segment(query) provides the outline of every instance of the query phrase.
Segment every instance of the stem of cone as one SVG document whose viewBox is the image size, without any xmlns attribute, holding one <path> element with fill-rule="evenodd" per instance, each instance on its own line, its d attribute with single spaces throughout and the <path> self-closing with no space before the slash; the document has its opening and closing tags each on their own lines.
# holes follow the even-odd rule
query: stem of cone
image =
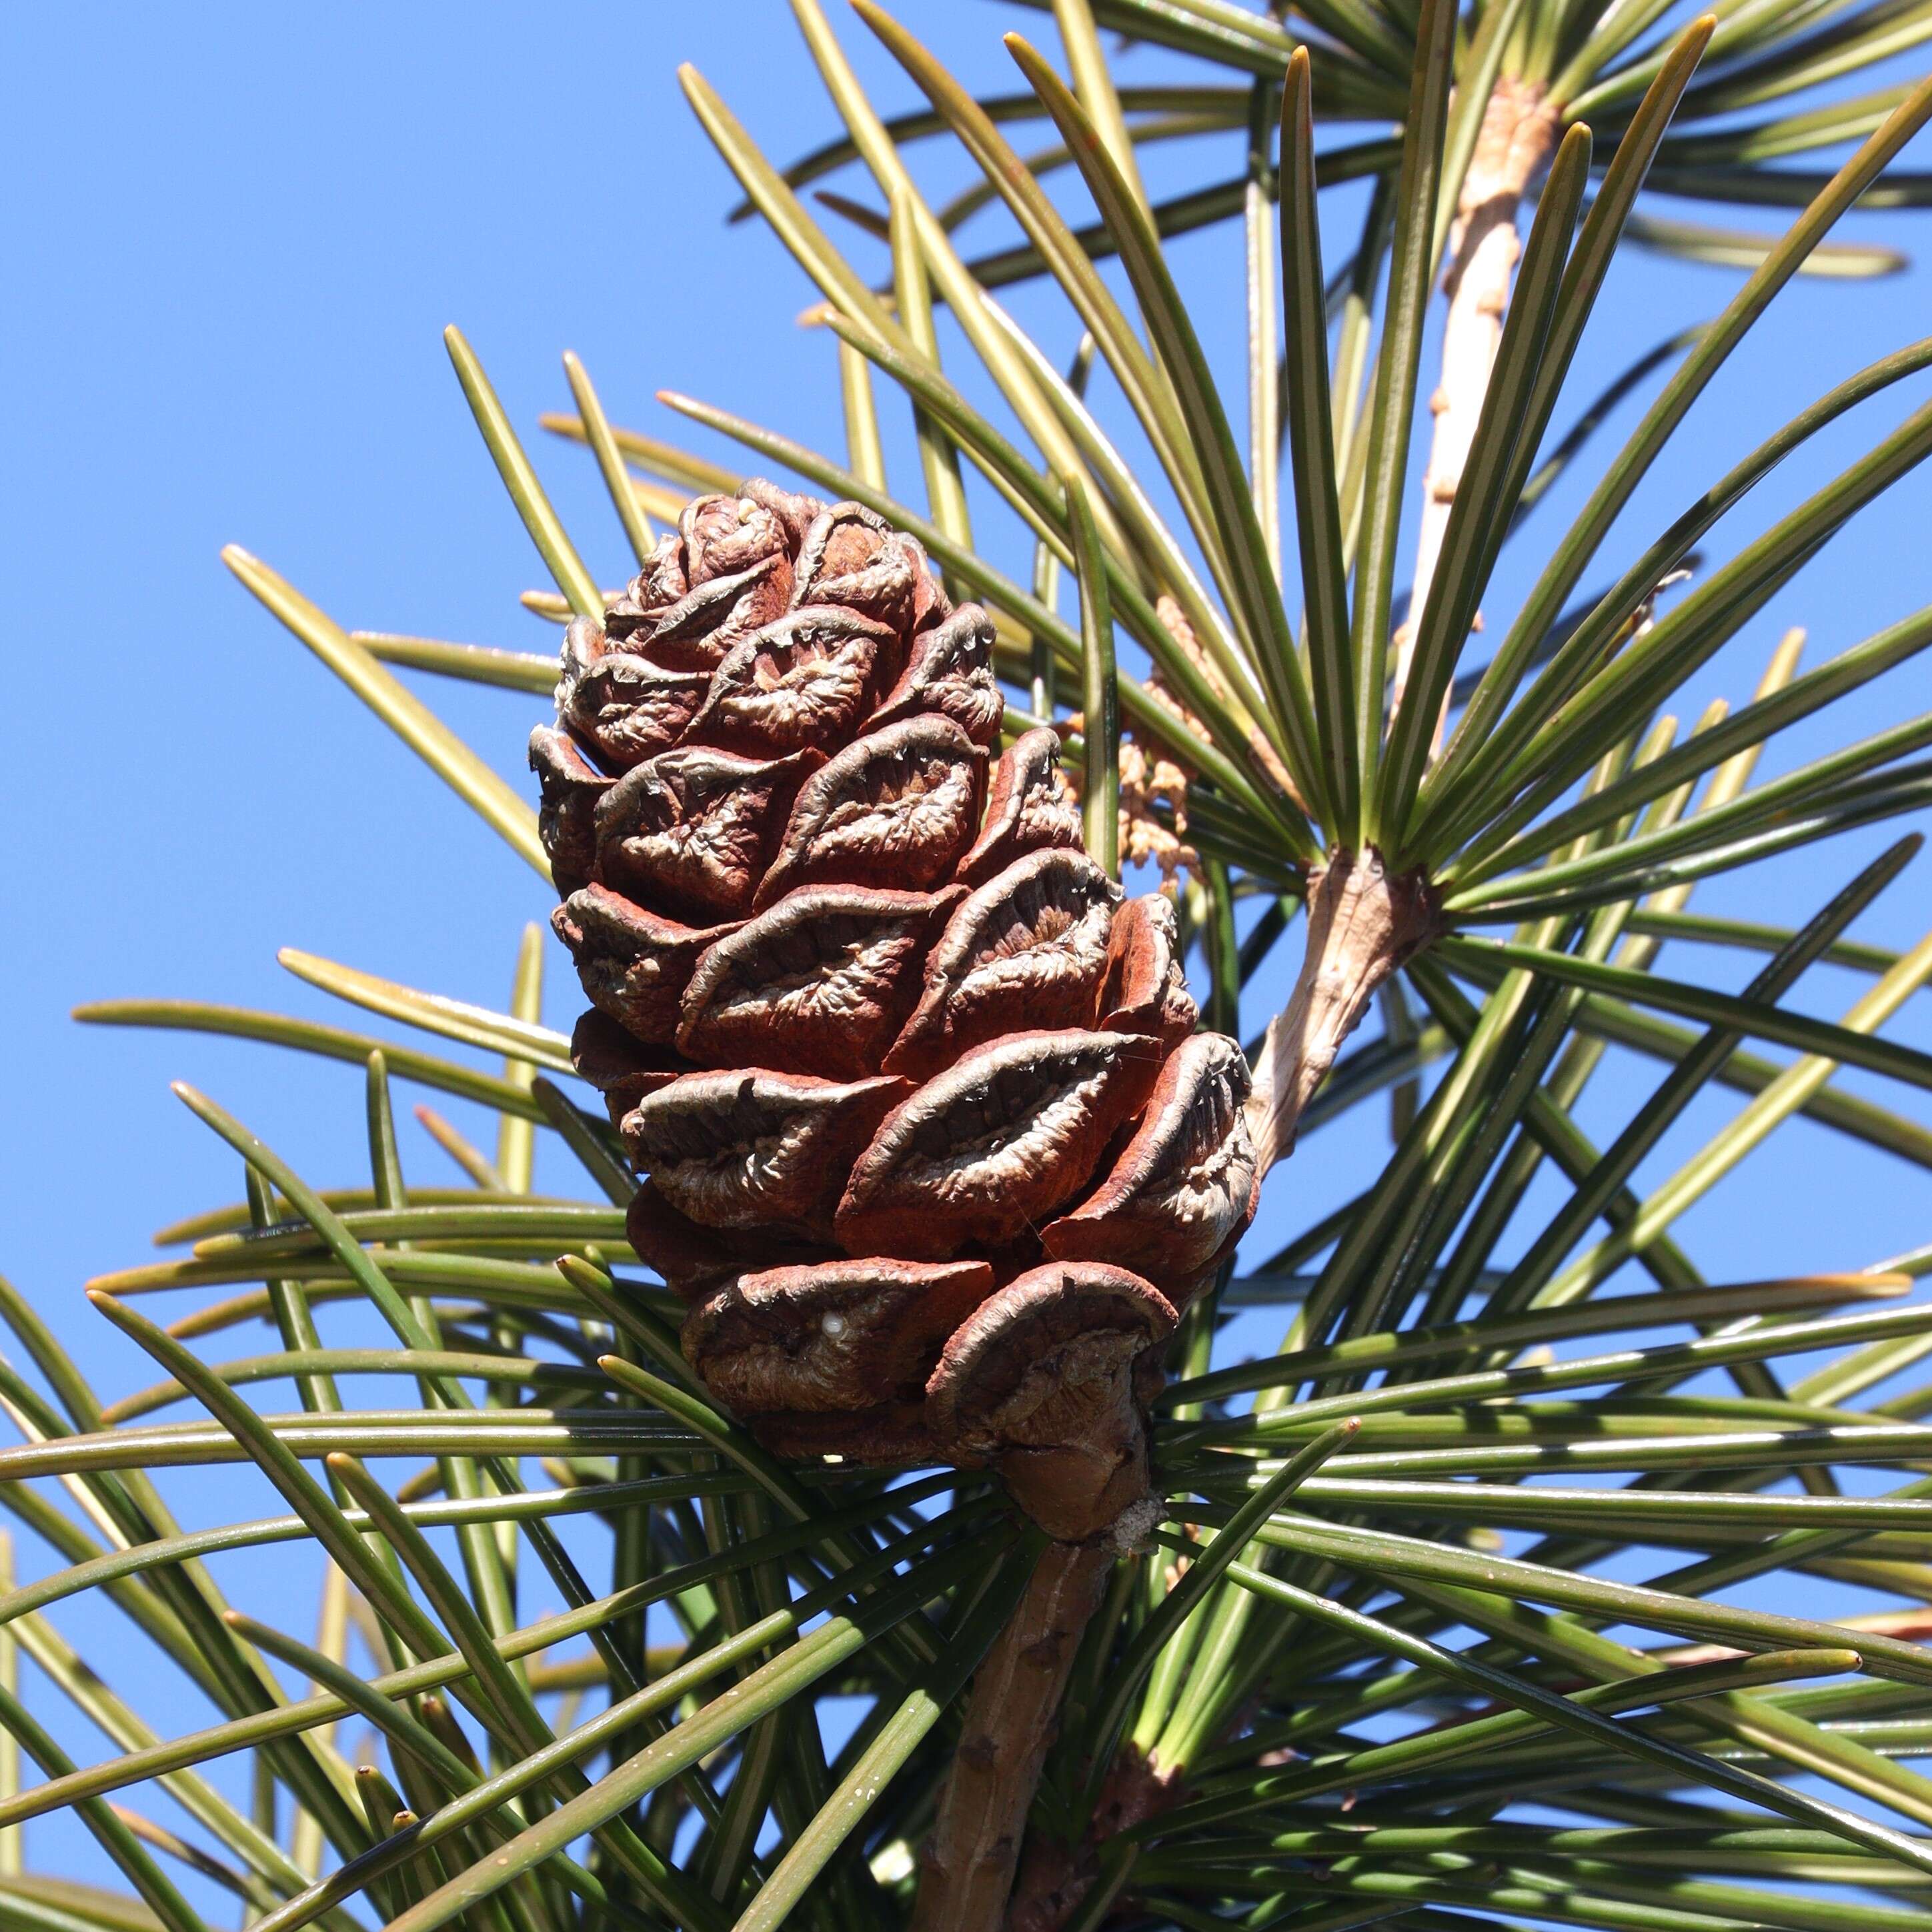
<svg viewBox="0 0 1932 1932">
<path fill-rule="evenodd" d="M 1459 200 L 1457 218 L 1448 240 L 1449 266 L 1443 281 L 1448 303 L 1442 346 L 1440 380 L 1430 400 L 1433 420 L 1430 452 L 1423 487 L 1416 560 L 1407 618 L 1396 634 L 1392 704 L 1399 707 L 1406 686 L 1417 628 L 1427 602 L 1454 500 L 1460 484 L 1498 350 L 1520 244 L 1515 223 L 1522 198 L 1550 158 L 1560 128 L 1541 83 L 1499 78 L 1489 100 Z"/>
<path fill-rule="evenodd" d="M 975 1675 L 962 1732 L 922 1857 L 921 1882 L 910 1932 L 998 1932 L 1005 1916 L 1028 1815 L 1082 1634 L 1100 1601 L 1117 1552 L 1105 1536 L 1082 1544 L 1050 1544 L 1036 1567 L 1022 1603 Z"/>
</svg>

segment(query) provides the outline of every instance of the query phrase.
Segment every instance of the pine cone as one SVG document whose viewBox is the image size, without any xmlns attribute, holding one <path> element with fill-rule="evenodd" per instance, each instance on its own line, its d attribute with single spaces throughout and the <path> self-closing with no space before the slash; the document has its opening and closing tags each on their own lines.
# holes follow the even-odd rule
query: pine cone
<svg viewBox="0 0 1932 1932">
<path fill-rule="evenodd" d="M 976 604 L 952 608 L 917 544 L 854 503 L 825 504 L 754 480 L 737 496 L 696 500 L 599 627 L 580 618 L 566 632 L 556 724 L 532 734 L 543 836 L 562 903 L 554 916 L 592 1004 L 573 1041 L 578 1070 L 602 1092 L 642 1182 L 628 1222 L 636 1252 L 688 1303 L 686 1354 L 711 1393 L 778 1454 L 994 1468 L 1048 1533 L 1069 1542 L 1094 1535 L 1147 1492 L 1144 1405 L 1178 1314 L 1247 1226 L 1258 1183 L 1243 1115 L 1248 1070 L 1233 1041 L 1196 1031 L 1166 898 L 1127 899 L 1087 855 L 1052 730 L 1028 731 L 996 758 L 1004 704 L 991 670 L 993 626 Z"/>
</svg>

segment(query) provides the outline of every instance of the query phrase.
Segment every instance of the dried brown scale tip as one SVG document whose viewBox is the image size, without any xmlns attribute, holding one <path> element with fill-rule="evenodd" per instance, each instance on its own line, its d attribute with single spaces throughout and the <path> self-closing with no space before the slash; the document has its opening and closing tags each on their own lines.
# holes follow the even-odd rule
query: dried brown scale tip
<svg viewBox="0 0 1932 1932">
<path fill-rule="evenodd" d="M 849 1251 L 941 1258 L 972 1242 L 1005 1247 L 1030 1238 L 1040 1220 L 1073 1198 L 1090 1177 L 1115 1131 L 1142 1106 L 1159 1070 L 1157 1042 L 1132 1035 L 1070 1030 L 1015 1034 L 972 1051 L 895 1108 L 855 1166 L 837 1214 L 837 1237 Z"/>
<path fill-rule="evenodd" d="M 710 946 L 685 991 L 676 1045 L 688 1058 L 704 1065 L 753 1065 L 856 1080 L 876 1070 L 920 993 L 920 968 L 930 942 L 964 889 L 935 896 L 831 885 L 800 889 Z"/>
<path fill-rule="evenodd" d="M 795 544 L 783 518 L 748 491 L 738 498 L 700 497 L 686 506 L 676 533 L 668 533 L 624 596 L 606 613 L 604 629 L 611 640 L 654 649 L 658 662 L 670 668 L 710 669 L 733 644 L 779 616 L 789 605 L 794 581 L 791 556 Z"/>
<path fill-rule="evenodd" d="M 596 806 L 596 866 L 598 879 L 641 898 L 654 898 L 701 916 L 731 917 L 746 912 L 799 788 L 823 760 L 823 754 L 808 746 L 782 758 L 764 761 L 725 751 L 687 746 L 664 753 L 637 767 L 612 787 Z"/>
<path fill-rule="evenodd" d="M 748 478 L 741 487 L 740 499 L 755 504 L 775 518 L 783 530 L 790 553 L 794 556 L 802 548 L 813 523 L 829 509 L 824 500 L 806 494 L 790 491 L 764 478 Z"/>
<path fill-rule="evenodd" d="M 1059 764 L 1060 744 L 1057 732 L 1041 726 L 1023 734 L 1002 755 L 994 772 L 980 835 L 958 866 L 958 878 L 970 885 L 984 884 L 1024 853 L 1044 848 L 1060 847 L 1084 850 L 1079 806 Z"/>
<path fill-rule="evenodd" d="M 776 756 L 838 740 L 849 735 L 869 711 L 877 680 L 897 638 L 890 627 L 847 610 L 813 605 L 790 611 L 732 646 L 710 675 L 707 693 L 688 724 L 688 742 L 755 755 Z"/>
<path fill-rule="evenodd" d="M 1106 1179 L 1079 1208 L 1042 1231 L 1046 1251 L 1055 1259 L 1108 1259 L 1167 1282 L 1197 1275 L 1247 1226 L 1258 1204 L 1259 1179 L 1244 1108 L 1250 1093 L 1249 1069 L 1238 1046 L 1224 1035 L 1198 1033 L 1182 1042 L 1165 1064 L 1137 1130 Z"/>
<path fill-rule="evenodd" d="M 988 1299 L 949 1340 L 927 1387 L 928 1422 L 936 1441 L 962 1463 L 993 1466 L 1030 1515 L 1057 1540 L 1075 1543 L 1097 1535 L 1148 1491 L 1146 1437 L 1134 1380 L 1136 1364 L 1172 1335 L 1177 1318 L 1174 1307 L 1151 1285 L 1123 1269 L 1090 1262 L 1050 1263 L 1030 1270 Z"/>
<path fill-rule="evenodd" d="M 625 610 L 625 600 L 605 614 L 606 634 L 614 642 L 638 644 L 666 668 L 710 670 L 738 640 L 757 632 L 788 608 L 790 584 L 786 559 L 782 554 L 762 560 L 741 571 L 710 580 L 672 602 L 634 614 Z"/>
<path fill-rule="evenodd" d="M 1172 901 L 1155 893 L 1129 900 L 1112 922 L 1108 958 L 1101 994 L 1102 1025 L 1107 1029 L 1153 1035 L 1170 1048 L 1192 1034 L 1198 1022 L 1198 1009 L 1188 992 L 1178 953 L 1178 918 Z"/>
<path fill-rule="evenodd" d="M 691 1069 L 668 1048 L 646 1046 L 607 1014 L 593 1007 L 580 1016 L 571 1036 L 571 1058 L 578 1074 L 603 1096 L 614 1126 L 617 1126 L 644 1097 Z"/>
<path fill-rule="evenodd" d="M 1121 892 L 1082 851 L 1048 848 L 1024 856 L 969 896 L 952 915 L 927 961 L 919 1004 L 884 1064 L 889 1071 L 916 1075 L 936 1072 L 967 1050 L 1023 1028 L 1091 1026 L 1107 962 L 1109 929 Z"/>
<path fill-rule="evenodd" d="M 682 740 L 706 698 L 712 674 L 703 668 L 668 668 L 638 652 L 609 645 L 604 632 L 588 619 L 578 617 L 566 628 L 556 701 L 559 714 L 571 730 L 611 771 L 625 771 L 657 752 L 670 748 Z"/>
<path fill-rule="evenodd" d="M 740 1416 L 750 1420 L 769 1412 L 865 1412 L 886 1402 L 917 1402 L 950 1334 L 993 1290 L 994 1270 L 982 1261 L 927 1264 L 874 1257 L 745 1274 L 693 1309 L 683 1328 L 686 1356 L 714 1393 Z"/>
<path fill-rule="evenodd" d="M 693 928 L 665 919 L 600 885 L 592 884 L 573 893 L 552 914 L 553 928 L 572 954 L 584 992 L 596 1006 L 641 1043 L 669 1046 L 676 1040 L 682 1017 L 681 1001 L 702 955 L 742 929 L 741 921 Z"/>
<path fill-rule="evenodd" d="M 892 530 L 878 514 L 855 503 L 844 501 L 822 510 L 808 526 L 799 545 L 792 600 L 794 608 L 806 603 L 843 606 L 888 626 L 896 632 L 909 634 L 950 614 L 951 608 L 942 588 L 928 568 L 923 551 L 914 540 Z"/>
<path fill-rule="evenodd" d="M 690 588 L 734 574 L 770 558 L 785 558 L 792 546 L 778 518 L 754 497 L 746 494 L 735 500 L 721 495 L 692 499 L 680 515 L 679 528 L 683 545 L 685 578 Z"/>
<path fill-rule="evenodd" d="M 742 1275 L 786 1266 L 810 1265 L 832 1256 L 830 1246 L 775 1227 L 730 1231 L 700 1225 L 672 1205 L 653 1179 L 646 1179 L 634 1194 L 626 1214 L 626 1238 L 639 1258 L 661 1276 L 668 1288 L 688 1304 L 694 1304 Z"/>
<path fill-rule="evenodd" d="M 624 1120 L 622 1130 L 627 1149 L 664 1198 L 682 1214 L 706 1227 L 818 1236 L 830 1234 L 832 1211 L 855 1158 L 885 1116 L 908 1091 L 905 1082 L 881 1076 L 848 1083 L 760 1070 L 687 1074 L 646 1096 Z"/>
<path fill-rule="evenodd" d="M 924 714 L 869 733 L 833 757 L 800 788 L 777 854 L 754 900 L 760 910 L 797 886 L 814 884 L 894 886 L 911 890 L 928 890 L 950 878 L 959 854 L 972 840 L 985 782 L 986 755 L 950 718 Z"/>
<path fill-rule="evenodd" d="M 539 791 L 538 836 L 550 860 L 554 883 L 560 892 L 566 896 L 590 882 L 596 865 L 596 808 L 610 789 L 613 781 L 592 766 L 581 749 L 566 734 L 548 725 L 534 728 L 529 744 L 529 763 L 537 776 Z"/>
<path fill-rule="evenodd" d="M 874 715 L 874 724 L 889 723 L 905 716 L 934 712 L 952 718 L 974 742 L 990 748 L 997 741 L 1005 704 L 991 673 L 994 627 L 981 607 L 969 603 L 914 639 L 904 670 Z"/>
</svg>

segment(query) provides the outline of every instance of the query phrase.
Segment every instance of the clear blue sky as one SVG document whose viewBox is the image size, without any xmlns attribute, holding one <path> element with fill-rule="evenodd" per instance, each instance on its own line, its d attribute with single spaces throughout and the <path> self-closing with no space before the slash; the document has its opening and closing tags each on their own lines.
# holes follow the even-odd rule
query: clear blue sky
<svg viewBox="0 0 1932 1932">
<path fill-rule="evenodd" d="M 239 540 L 346 623 L 542 650 L 556 635 L 515 604 L 541 572 L 482 452 L 438 338 L 452 320 L 469 332 L 596 568 L 614 579 L 626 554 L 587 460 L 535 432 L 538 411 L 568 405 L 558 353 L 580 352 L 617 422 L 675 434 L 652 393 L 674 386 L 833 448 L 842 434 L 828 340 L 792 326 L 812 291 L 766 233 L 722 225 L 734 187 L 683 104 L 674 64 L 695 60 L 776 157 L 790 158 L 831 131 L 833 118 L 778 0 L 658 4 L 333 8 L 12 7 L 0 23 L 10 294 L 0 314 L 8 460 L 5 824 L 1 977 L 13 1039 L 0 1108 L 0 1265 L 28 1291 L 110 1394 L 151 1377 L 79 1300 L 84 1277 L 144 1258 L 156 1226 L 238 1192 L 235 1162 L 166 1092 L 174 1076 L 202 1084 L 318 1180 L 350 1180 L 363 1160 L 356 1073 L 223 1040 L 78 1029 L 65 1016 L 77 1000 L 138 993 L 197 997 L 356 1022 L 276 968 L 286 944 L 466 998 L 501 1004 L 520 926 L 548 910 L 542 885 L 230 579 L 215 553 Z M 1932 1178 L 1796 1126 L 1680 1230 L 1716 1279 L 1862 1264 L 1928 1238 Z M 1699 408 L 1694 431 L 1622 527 L 1617 559 L 1803 400 L 1924 329 L 1927 277 L 1918 270 L 1876 285 L 1799 284 Z M 1836 543 L 1694 687 L 1742 697 L 1784 626 L 1810 625 L 1813 662 L 1932 598 L 1926 483 L 1910 479 Z M 1621 268 L 1572 386 L 1579 401 L 1642 349 L 1720 306 L 1732 276 L 1635 254 Z M 1044 16 L 957 0 L 905 0 L 900 13 L 980 91 L 1016 84 L 997 35 L 1014 24 L 1051 44 Z M 1359 1187 L 1385 1118 L 1372 1106 L 1278 1174 L 1261 1240 Z M 1708 546 L 1721 556 L 1923 398 L 1903 388 L 1813 446 Z M 1885 832 L 1786 865 L 1760 896 L 1719 880 L 1698 903 L 1781 919 L 1810 912 Z M 536 701 L 426 681 L 424 694 L 516 782 Z M 1214 354 L 1232 371 L 1240 323 L 1239 251 L 1226 232 L 1177 248 Z M 1774 766 L 1926 706 L 1922 662 L 1774 754 Z M 1894 944 L 1916 939 L 1932 912 L 1926 859 L 1860 931 Z M 262 1505 L 241 1478 L 213 1472 L 177 1490 L 191 1522 Z M 841 28 L 883 104 L 910 105 L 912 90 L 856 23 Z M 1593 1118 L 1612 1125 L 1654 1075 L 1612 1072 L 1600 1081 Z M 1660 1174 L 1736 1104 L 1707 1100 L 1649 1172 Z M 1504 580 L 1504 599 L 1558 525 L 1560 502 L 1540 513 Z M 1932 220 L 1909 215 L 1846 225 L 1932 248 Z M 1813 1011 L 1840 1011 L 1858 982 L 1821 973 L 1800 998 Z M 1073 331 L 1044 298 L 1018 304 L 1058 354 Z M 550 1018 L 567 1027 L 575 1005 L 554 950 Z M 421 1180 L 450 1173 L 412 1126 L 408 1151 Z M 1932 1045 L 1924 998 L 1892 1030 Z M 1924 1119 L 1925 1096 L 1891 1090 L 1886 1100 Z M 1684 957 L 1675 969 L 1723 978 L 1723 962 Z M 81 1640 L 106 1624 L 79 1612 L 63 1624 Z"/>
</svg>

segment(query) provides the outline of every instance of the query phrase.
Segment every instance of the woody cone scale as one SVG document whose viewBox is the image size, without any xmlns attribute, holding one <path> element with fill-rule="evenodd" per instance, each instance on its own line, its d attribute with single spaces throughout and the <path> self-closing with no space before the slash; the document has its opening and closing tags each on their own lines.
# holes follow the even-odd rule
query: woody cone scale
<svg viewBox="0 0 1932 1932">
<path fill-rule="evenodd" d="M 1064 1544 L 1093 1538 L 1148 1493 L 1144 1414 L 1178 1317 L 1247 1226 L 1258 1188 L 1244 1059 L 1232 1040 L 1198 1030 L 1166 898 L 1128 898 L 1088 855 L 1053 732 L 1036 728 L 1000 749 L 1004 703 L 992 670 L 992 623 L 977 604 L 952 606 L 916 542 L 854 503 L 828 504 L 759 482 L 692 502 L 600 626 L 580 617 L 566 632 L 555 722 L 532 734 L 543 836 L 562 902 L 553 917 L 591 1001 L 572 1042 L 578 1070 L 602 1090 L 640 1181 L 627 1223 L 636 1252 L 687 1303 L 683 1348 L 710 1393 L 776 1454 L 993 1468 L 1046 1533 Z"/>
</svg>

